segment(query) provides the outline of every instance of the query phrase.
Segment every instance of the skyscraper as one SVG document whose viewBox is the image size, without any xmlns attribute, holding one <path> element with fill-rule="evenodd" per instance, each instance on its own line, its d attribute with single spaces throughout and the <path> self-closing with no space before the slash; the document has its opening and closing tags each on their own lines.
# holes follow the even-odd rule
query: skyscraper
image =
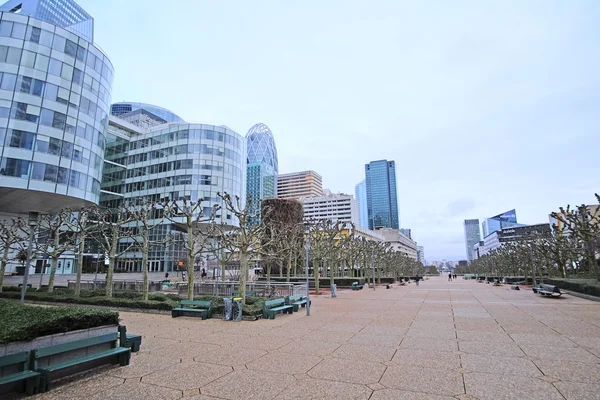
<svg viewBox="0 0 600 400">
<path fill-rule="evenodd" d="M 295 173 L 281 174 L 278 176 L 277 187 L 277 196 L 281 198 L 293 198 L 298 199 L 304 197 L 320 196 L 323 195 L 322 181 L 322 177 L 314 171 L 304 171 Z"/>
<path fill-rule="evenodd" d="M 483 234 L 484 238 L 494 232 L 503 229 L 501 228 L 516 227 L 521 227 L 526 225 L 517 223 L 516 211 L 513 209 L 498 215 L 485 219 L 482 225 Z"/>
<path fill-rule="evenodd" d="M 367 195 L 366 188 L 366 182 L 364 179 L 355 186 L 355 198 L 358 204 L 359 212 L 359 226 L 365 229 L 369 227 L 368 222 Z"/>
<path fill-rule="evenodd" d="M 367 195 L 368 225 L 368 229 L 388 228 L 399 229 L 399 218 L 397 196 L 397 190 L 395 168 L 395 161 L 377 160 L 365 165 L 365 171 Z"/>
<path fill-rule="evenodd" d="M 261 208 L 260 203 L 262 199 L 276 197 L 277 191 L 278 161 L 276 146 L 273 135 L 268 126 L 262 123 L 258 123 L 251 127 L 246 136 L 247 152 L 247 169 L 246 184 L 247 196 L 250 201 L 253 212 L 257 215 L 256 222 L 258 222 Z"/>
<path fill-rule="evenodd" d="M 464 233 L 465 237 L 466 253 L 468 261 L 471 262 L 477 257 L 474 254 L 474 245 L 478 243 L 481 239 L 479 225 L 479 219 L 465 219 L 464 222 Z"/>
</svg>

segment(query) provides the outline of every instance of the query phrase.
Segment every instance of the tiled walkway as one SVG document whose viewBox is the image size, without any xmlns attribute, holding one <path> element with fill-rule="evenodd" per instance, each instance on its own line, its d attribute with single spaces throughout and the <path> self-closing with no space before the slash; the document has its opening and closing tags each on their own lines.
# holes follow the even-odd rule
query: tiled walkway
<svg viewBox="0 0 600 400">
<path fill-rule="evenodd" d="M 143 400 L 187 398 L 196 400 L 207 399 L 438 399 L 600 399 L 600 304 L 568 295 L 558 299 L 537 296 L 529 290 L 514 291 L 507 285 L 497 287 L 460 279 L 452 282 L 436 277 L 421 283 L 376 290 L 343 291 L 338 298 L 314 297 L 311 317 L 306 317 L 304 310 L 293 315 L 278 315 L 277 319 L 235 323 L 215 319 L 204 321 L 194 318 L 172 318 L 166 315 L 121 313 L 129 332 L 143 334 L 142 350 L 132 356 L 131 365 L 126 367 L 105 367 L 36 398 L 43 399 L 112 399 Z"/>
</svg>

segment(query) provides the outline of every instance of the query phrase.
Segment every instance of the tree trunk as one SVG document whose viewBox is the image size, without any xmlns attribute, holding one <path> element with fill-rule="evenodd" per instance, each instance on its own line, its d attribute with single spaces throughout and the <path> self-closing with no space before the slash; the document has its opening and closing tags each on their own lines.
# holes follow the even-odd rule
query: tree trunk
<svg viewBox="0 0 600 400">
<path fill-rule="evenodd" d="M 1 260 L 0 263 L 0 294 L 2 291 L 3 285 L 3 281 L 6 268 L 8 260 L 9 246 L 5 243 L 3 251 L 3 255 Z"/>
<path fill-rule="evenodd" d="M 75 291 L 75 297 L 79 297 L 81 289 L 81 279 L 83 264 L 83 257 L 85 241 L 85 235 L 81 234 L 79 239 L 78 260 L 76 280 Z M 42 274 L 43 272 L 43 266 L 42 268 Z"/>
<path fill-rule="evenodd" d="M 222 250 L 221 259 L 221 281 L 223 281 L 225 280 L 226 268 L 226 261 L 224 255 L 224 250 Z"/>
<path fill-rule="evenodd" d="M 116 261 L 116 257 L 114 254 L 110 254 L 109 257 L 109 265 L 107 270 L 106 281 L 106 287 L 105 289 L 106 293 L 106 297 L 107 297 L 111 298 L 113 294 L 113 274 Z M 110 252 L 113 253 L 115 252 Z"/>
<path fill-rule="evenodd" d="M 267 259 L 266 261 L 265 259 L 266 269 L 266 274 L 267 282 L 270 282 L 271 278 L 271 272 L 272 266 L 271 262 Z"/>
<path fill-rule="evenodd" d="M 291 267 L 292 261 L 292 257 L 291 252 L 288 256 L 288 262 L 286 266 L 286 282 L 290 282 Z"/>
<path fill-rule="evenodd" d="M 51 265 L 51 271 L 49 280 L 48 284 L 48 288 L 47 291 L 49 292 L 53 292 L 54 286 L 55 275 L 57 270 L 58 260 L 58 256 L 54 255 L 50 258 L 52 258 Z"/>
<path fill-rule="evenodd" d="M 318 295 L 319 295 L 319 274 L 320 260 L 318 259 L 313 258 L 313 267 L 315 279 L 315 294 Z"/>
<path fill-rule="evenodd" d="M 332 287 L 331 285 L 335 284 L 334 283 L 334 268 L 335 262 L 331 263 L 332 262 L 328 262 L 329 266 L 330 283 L 330 287 Z"/>
<path fill-rule="evenodd" d="M 148 273 L 149 275 L 148 266 L 148 237 L 143 237 L 144 242 L 142 245 L 142 259 L 143 281 L 143 300 L 146 301 L 148 300 L 149 290 Z"/>
<path fill-rule="evenodd" d="M 193 223 L 190 216 L 188 217 L 187 242 L 188 257 L 187 258 L 187 300 L 194 300 L 194 252 Z"/>
<path fill-rule="evenodd" d="M 239 258 L 240 264 L 240 278 L 239 291 L 239 295 L 242 299 L 243 306 L 246 304 L 246 294 L 245 289 L 246 283 L 248 279 L 248 256 L 246 248 L 242 247 L 240 250 Z"/>
</svg>

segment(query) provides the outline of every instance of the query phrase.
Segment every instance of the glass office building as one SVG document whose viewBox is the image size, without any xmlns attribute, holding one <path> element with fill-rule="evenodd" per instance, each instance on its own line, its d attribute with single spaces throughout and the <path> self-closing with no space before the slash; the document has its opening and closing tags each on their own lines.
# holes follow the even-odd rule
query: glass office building
<svg viewBox="0 0 600 400">
<path fill-rule="evenodd" d="M 88 15 L 79 13 L 80 7 L 71 1 L 9 1 L 1 6 L 0 21 L 0 175 L 0 211 L 8 213 L 18 213 L 34 211 L 46 213 L 66 207 L 78 207 L 99 203 L 105 141 L 114 69 L 109 59 L 92 41 Z"/>
<path fill-rule="evenodd" d="M 480 242 L 481 238 L 479 223 L 479 219 L 465 219 L 464 222 L 464 231 L 466 251 L 468 261 L 471 262 L 476 258 L 474 252 L 474 246 Z"/>
<path fill-rule="evenodd" d="M 153 125 L 172 122 L 185 122 L 183 119 L 170 110 L 154 105 L 137 102 L 121 102 L 112 104 L 111 109 L 111 114 L 131 122 L 140 126 L 144 125 L 135 121 L 140 121 L 140 116 L 146 116 L 149 118 L 154 119 L 157 123 Z"/>
<path fill-rule="evenodd" d="M 247 174 L 246 178 L 247 198 L 251 203 L 253 211 L 256 215 L 255 222 L 258 222 L 260 218 L 260 200 L 267 198 L 273 198 L 277 196 L 278 159 L 275 141 L 272 133 L 268 126 L 262 123 L 258 123 L 251 127 L 246 136 L 247 154 Z"/>
<path fill-rule="evenodd" d="M 366 180 L 363 180 L 355 186 L 355 199 L 357 200 L 359 211 L 359 224 L 362 228 L 367 229 L 369 225 L 367 201 Z"/>
<path fill-rule="evenodd" d="M 369 229 L 388 228 L 399 229 L 399 216 L 398 209 L 395 161 L 380 160 L 378 161 L 373 161 L 365 165 L 365 172 L 367 196 L 367 204 Z"/>
<path fill-rule="evenodd" d="M 498 215 L 485 219 L 482 225 L 483 234 L 484 238 L 491 234 L 504 228 L 515 227 L 521 227 L 526 225 L 517 223 L 516 211 L 517 210 L 513 209 Z"/>
</svg>

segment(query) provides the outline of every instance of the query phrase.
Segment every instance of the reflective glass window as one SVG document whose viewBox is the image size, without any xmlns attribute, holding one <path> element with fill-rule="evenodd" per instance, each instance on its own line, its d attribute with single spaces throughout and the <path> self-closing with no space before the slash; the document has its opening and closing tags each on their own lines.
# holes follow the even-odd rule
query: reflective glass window
<svg viewBox="0 0 600 400">
<path fill-rule="evenodd" d="M 31 179 L 39 180 L 43 180 L 44 179 L 45 169 L 46 164 L 37 162 L 33 162 L 31 173 Z"/>
<path fill-rule="evenodd" d="M 46 164 L 45 166 L 44 181 L 51 182 L 56 182 L 58 170 L 58 167 L 54 165 Z"/>
<path fill-rule="evenodd" d="M 5 90 L 9 90 L 13 91 L 15 87 L 16 79 L 16 75 L 7 73 L 4 73 L 2 77 L 2 81 L 0 85 L 0 88 Z"/>
<path fill-rule="evenodd" d="M 58 91 L 58 87 L 55 85 L 50 83 L 46 83 L 45 86 L 45 90 L 44 95 L 43 97 L 54 101 L 56 100 Z"/>
<path fill-rule="evenodd" d="M 18 65 L 20 61 L 21 55 L 21 49 L 16 48 L 12 47 L 9 47 L 8 49 L 6 61 L 7 63 L 12 64 Z"/>
<path fill-rule="evenodd" d="M 33 143 L 35 138 L 35 134 L 30 132 L 23 131 L 17 130 L 12 130 L 7 138 L 6 144 L 11 147 L 20 148 L 31 150 L 33 149 Z"/>
<path fill-rule="evenodd" d="M 51 110 L 47 109 L 42 109 L 40 115 L 40 124 L 47 126 L 52 126 L 53 114 L 55 113 Z M 49 86 L 55 86 L 47 83 L 46 88 L 46 94 L 48 91 Z"/>
<path fill-rule="evenodd" d="M 83 72 L 80 70 L 76 68 L 74 68 L 73 73 L 73 83 L 75 83 L 79 85 L 82 85 L 83 81 Z"/>
<path fill-rule="evenodd" d="M 35 43 L 39 43 L 40 39 L 41 29 L 36 27 L 30 26 L 28 26 L 27 33 L 28 40 Z"/>
<path fill-rule="evenodd" d="M 54 75 L 59 76 L 61 75 L 62 64 L 63 63 L 53 58 L 50 58 L 49 67 L 48 71 L 49 73 Z"/>
<path fill-rule="evenodd" d="M 69 169 L 63 167 L 59 167 L 58 172 L 57 179 L 57 183 L 66 185 L 68 183 L 69 175 Z"/>
<path fill-rule="evenodd" d="M 13 23 L 13 27 L 11 36 L 17 39 L 21 39 L 21 40 L 25 38 L 26 29 L 26 25 L 19 23 Z"/>
<path fill-rule="evenodd" d="M 16 177 L 27 178 L 29 174 L 29 168 L 30 162 L 25 160 L 9 158 L 4 158 L 0 167 L 0 174 L 10 176 Z"/>
<path fill-rule="evenodd" d="M 39 40 L 39 44 L 47 47 L 51 47 L 51 46 L 53 39 L 54 34 L 50 32 L 45 30 L 41 30 L 40 38 Z"/>
<path fill-rule="evenodd" d="M 67 39 L 65 43 L 65 45 L 64 52 L 68 55 L 74 57 L 76 57 L 77 51 L 77 44 Z"/>
<path fill-rule="evenodd" d="M 34 68 L 36 55 L 35 53 L 25 50 L 24 49 L 21 60 L 21 65 L 30 68 Z"/>
<path fill-rule="evenodd" d="M 52 48 L 61 52 L 64 52 L 65 49 L 66 39 L 58 35 L 55 35 L 54 38 L 53 45 L 52 43 Z"/>
<path fill-rule="evenodd" d="M 13 23 L 9 21 L 2 21 L 0 24 L 0 36 L 10 37 L 13 25 Z"/>
<path fill-rule="evenodd" d="M 60 76 L 64 79 L 69 80 L 71 80 L 73 76 L 73 67 L 65 63 L 63 63 L 61 74 Z"/>
<path fill-rule="evenodd" d="M 52 122 L 52 126 L 57 129 L 64 130 L 66 125 L 66 115 L 58 112 L 54 112 L 54 117 Z"/>
<path fill-rule="evenodd" d="M 85 48 L 79 45 L 77 45 L 77 49 L 76 58 L 81 61 L 85 61 L 86 52 L 87 52 Z"/>
<path fill-rule="evenodd" d="M 38 134 L 36 138 L 36 151 L 47 153 L 49 152 L 49 138 Z"/>
<path fill-rule="evenodd" d="M 54 155 L 60 155 L 62 145 L 62 141 L 59 139 L 54 138 L 50 138 L 49 143 L 49 149 L 48 153 Z"/>
<path fill-rule="evenodd" d="M 48 71 L 49 59 L 49 57 L 39 54 L 37 54 L 34 67 L 35 69 L 46 72 Z"/>
</svg>

